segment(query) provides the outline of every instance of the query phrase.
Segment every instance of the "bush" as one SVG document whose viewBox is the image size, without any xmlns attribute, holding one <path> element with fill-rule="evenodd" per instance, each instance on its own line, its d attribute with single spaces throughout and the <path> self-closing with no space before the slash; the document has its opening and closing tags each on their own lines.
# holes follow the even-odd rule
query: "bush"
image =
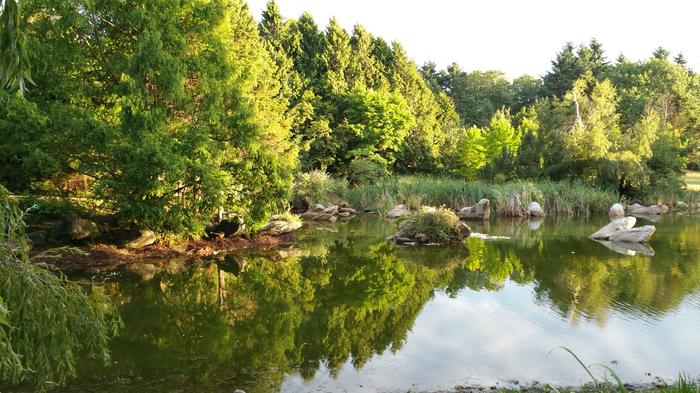
<svg viewBox="0 0 700 393">
<path fill-rule="evenodd" d="M 319 203 L 323 204 L 336 203 L 345 200 L 348 190 L 348 182 L 344 179 L 331 178 L 324 170 L 315 170 L 301 174 L 294 184 L 292 195 L 292 204 L 295 209 L 300 210 L 304 210 L 309 207 L 308 205 L 314 203 Z"/>
<path fill-rule="evenodd" d="M 352 161 L 349 168 L 349 182 L 354 185 L 371 184 L 389 175 L 389 172 L 387 168 L 387 164 L 385 160 L 369 158 L 357 158 Z"/>
<path fill-rule="evenodd" d="M 457 215 L 451 210 L 443 207 L 437 208 L 424 206 L 416 213 L 405 217 L 399 224 L 397 237 L 415 238 L 419 234 L 423 234 L 428 236 L 429 241 L 434 242 L 446 242 L 460 240 L 461 238 L 460 231 L 461 223 Z"/>
</svg>

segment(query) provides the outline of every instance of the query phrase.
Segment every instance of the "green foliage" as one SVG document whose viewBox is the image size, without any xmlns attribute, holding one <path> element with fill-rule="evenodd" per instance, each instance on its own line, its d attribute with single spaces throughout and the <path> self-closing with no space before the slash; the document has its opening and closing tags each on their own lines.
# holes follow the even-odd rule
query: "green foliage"
<svg viewBox="0 0 700 393">
<path fill-rule="evenodd" d="M 0 185 L 0 356 L 0 376 L 2 380 L 14 383 L 27 382 L 34 383 L 38 390 L 45 390 L 57 385 L 61 385 L 76 374 L 75 366 L 79 353 L 86 352 L 108 364 L 110 357 L 107 344 L 121 326 L 121 321 L 112 304 L 99 287 L 85 288 L 69 281 L 62 275 L 44 266 L 33 263 L 29 258 L 23 213 L 10 201 L 8 192 Z"/>
<path fill-rule="evenodd" d="M 293 189 L 292 201 L 294 206 L 302 207 L 304 204 L 303 200 L 308 198 L 310 203 L 319 203 L 323 204 L 336 203 L 345 200 L 348 189 L 347 181 L 330 176 L 329 174 L 322 170 L 315 170 L 300 174 L 295 183 Z"/>
<path fill-rule="evenodd" d="M 0 90 L 18 90 L 20 95 L 27 90 L 27 83 L 32 84 L 34 83 L 31 77 L 30 67 L 26 47 L 25 37 L 20 27 L 20 6 L 18 0 L 6 0 L 0 3 Z M 2 97 L 0 97 L 0 102 L 2 102 Z"/>
<path fill-rule="evenodd" d="M 403 218 L 399 224 L 399 232 L 405 237 L 412 238 L 419 234 L 427 235 L 431 242 L 436 242 L 441 243 L 460 240 L 460 233 L 461 223 L 459 218 L 452 210 L 442 207 L 438 208 L 423 206 L 419 211 Z"/>
<path fill-rule="evenodd" d="M 387 162 L 377 155 L 369 158 L 357 158 L 350 163 L 348 178 L 351 184 L 356 185 L 369 184 L 379 180 L 389 175 L 387 164 Z"/>
</svg>

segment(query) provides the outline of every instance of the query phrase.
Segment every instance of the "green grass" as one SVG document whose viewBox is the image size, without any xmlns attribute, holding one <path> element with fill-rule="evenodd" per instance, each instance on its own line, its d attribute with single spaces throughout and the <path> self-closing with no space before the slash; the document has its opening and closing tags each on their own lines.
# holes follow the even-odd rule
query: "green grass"
<svg viewBox="0 0 700 393">
<path fill-rule="evenodd" d="M 684 174 L 684 180 L 689 190 L 696 191 L 700 191 L 700 172 L 694 171 L 686 171 Z"/>
<path fill-rule="evenodd" d="M 381 214 L 385 213 L 397 204 L 404 204 L 414 208 L 418 205 L 443 206 L 454 209 L 475 205 L 482 197 L 491 201 L 492 214 L 504 216 L 510 196 L 518 192 L 524 207 L 531 201 L 537 201 L 548 214 L 567 215 L 586 215 L 607 213 L 612 204 L 619 201 L 615 193 L 601 190 L 579 183 L 542 181 L 538 182 L 519 181 L 502 183 L 494 183 L 482 181 L 469 182 L 455 178 L 420 176 L 396 176 L 381 180 L 374 184 L 361 186 L 348 190 L 347 195 L 348 202 L 354 206 L 375 211 Z"/>
</svg>

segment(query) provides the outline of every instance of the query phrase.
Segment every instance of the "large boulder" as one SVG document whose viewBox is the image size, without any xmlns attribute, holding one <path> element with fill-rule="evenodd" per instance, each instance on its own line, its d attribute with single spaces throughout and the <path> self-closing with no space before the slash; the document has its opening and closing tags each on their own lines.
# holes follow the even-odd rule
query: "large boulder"
<svg viewBox="0 0 700 393">
<path fill-rule="evenodd" d="M 619 203 L 614 203 L 611 207 L 609 211 L 609 217 L 612 218 L 620 218 L 625 216 L 625 211 L 624 206 Z"/>
<path fill-rule="evenodd" d="M 457 212 L 458 217 L 464 219 L 482 219 L 487 220 L 490 216 L 490 203 L 488 199 L 481 199 L 475 206 L 465 207 L 461 209 Z"/>
<path fill-rule="evenodd" d="M 521 217 L 525 216 L 524 211 L 520 197 L 517 193 L 514 193 L 509 200 L 506 210 L 506 217 Z"/>
<path fill-rule="evenodd" d="M 59 233 L 61 237 L 76 241 L 82 240 L 94 237 L 100 233 L 96 223 L 90 220 L 81 218 L 75 214 L 65 214 L 60 222 Z"/>
<path fill-rule="evenodd" d="M 404 216 L 411 214 L 410 213 L 409 209 L 404 205 L 402 204 L 398 204 L 400 205 L 397 205 L 388 212 L 387 215 L 388 218 L 392 219 Z"/>
<path fill-rule="evenodd" d="M 656 228 L 653 226 L 646 226 L 635 228 L 633 228 L 636 223 L 636 217 L 625 217 L 613 221 L 590 236 L 591 239 L 598 240 L 605 240 L 613 242 L 617 242 L 640 243 L 648 241 L 654 233 Z"/>
<path fill-rule="evenodd" d="M 135 237 L 124 244 L 125 248 L 130 249 L 139 249 L 155 243 L 157 240 L 156 234 L 150 230 L 140 230 L 135 233 Z"/>
<path fill-rule="evenodd" d="M 682 210 L 686 211 L 690 209 L 689 205 L 682 201 L 677 201 L 675 204 L 675 209 L 678 210 Z"/>
<path fill-rule="evenodd" d="M 636 223 L 636 217 L 625 217 L 618 219 L 614 220 L 608 224 L 603 227 L 593 234 L 589 236 L 591 239 L 604 240 L 608 240 L 611 235 L 616 232 L 632 229 Z"/>
<path fill-rule="evenodd" d="M 532 201 L 528 206 L 527 210 L 528 214 L 532 217 L 544 217 L 545 213 L 541 206 L 540 206 L 538 202 Z"/>
<path fill-rule="evenodd" d="M 337 205 L 331 205 L 333 206 L 326 207 L 323 212 L 325 214 L 337 215 L 339 209 Z"/>
<path fill-rule="evenodd" d="M 274 220 L 269 222 L 265 227 L 261 229 L 261 233 L 270 235 L 277 236 L 288 233 L 300 228 L 302 226 L 302 222 L 299 220 Z"/>
<path fill-rule="evenodd" d="M 655 232 L 656 229 L 655 226 L 649 225 L 644 226 L 616 232 L 611 234 L 608 240 L 612 242 L 639 243 L 643 243 L 649 240 Z"/>
<path fill-rule="evenodd" d="M 659 215 L 663 214 L 668 211 L 668 207 L 664 206 L 654 205 L 648 206 L 648 207 L 637 204 L 632 205 L 628 206 L 627 213 L 633 215 Z"/>
</svg>

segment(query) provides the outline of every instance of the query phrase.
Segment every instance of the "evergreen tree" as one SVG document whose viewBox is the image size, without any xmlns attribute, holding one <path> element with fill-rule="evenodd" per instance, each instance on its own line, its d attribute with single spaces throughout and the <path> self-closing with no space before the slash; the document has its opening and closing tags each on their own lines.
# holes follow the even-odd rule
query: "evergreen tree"
<svg viewBox="0 0 700 393">
<path fill-rule="evenodd" d="M 330 93 L 337 93 L 345 91 L 348 87 L 348 80 L 346 74 L 350 65 L 351 57 L 351 53 L 350 38 L 345 30 L 339 24 L 336 18 L 332 18 L 327 26 L 325 34 L 324 46 L 321 55 L 321 57 L 324 63 L 324 67 L 327 71 L 325 76 L 326 80 L 326 85 Z"/>
<path fill-rule="evenodd" d="M 571 90 L 574 81 L 579 78 L 582 74 L 580 63 L 574 51 L 573 43 L 569 42 L 563 47 L 562 51 L 557 54 L 556 59 L 552 61 L 552 70 L 547 73 L 543 79 L 545 89 L 550 96 L 561 97 L 567 92 Z"/>
</svg>

